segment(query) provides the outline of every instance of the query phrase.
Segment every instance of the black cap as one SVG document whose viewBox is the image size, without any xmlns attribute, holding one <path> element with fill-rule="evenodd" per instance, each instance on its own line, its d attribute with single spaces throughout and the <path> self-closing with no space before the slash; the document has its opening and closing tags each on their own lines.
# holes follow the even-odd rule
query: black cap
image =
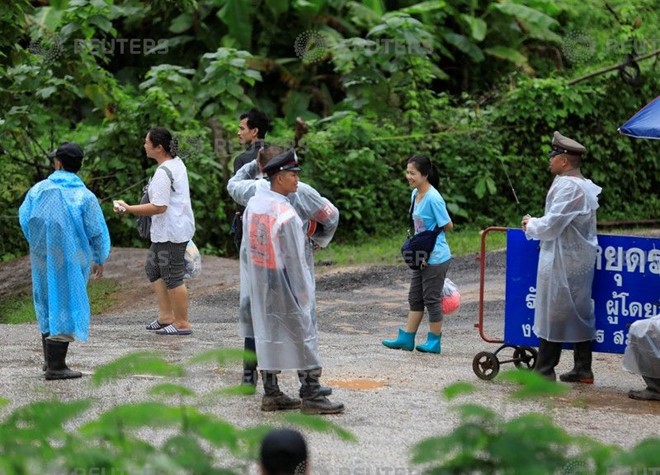
<svg viewBox="0 0 660 475">
<path fill-rule="evenodd" d="M 269 178 L 282 171 L 298 171 L 301 169 L 298 163 L 297 156 L 294 150 L 292 149 L 270 159 L 263 169 L 263 171 Z"/>
<path fill-rule="evenodd" d="M 298 431 L 289 429 L 277 429 L 268 433 L 262 441 L 260 453 L 260 459 L 261 463 L 268 473 L 304 473 L 304 468 L 307 461 L 307 447 L 304 438 Z"/>
<path fill-rule="evenodd" d="M 48 154 L 48 158 L 56 158 L 60 159 L 65 158 L 82 159 L 84 155 L 82 148 L 77 143 L 71 142 L 65 142 L 60 145 L 57 149 Z"/>
</svg>

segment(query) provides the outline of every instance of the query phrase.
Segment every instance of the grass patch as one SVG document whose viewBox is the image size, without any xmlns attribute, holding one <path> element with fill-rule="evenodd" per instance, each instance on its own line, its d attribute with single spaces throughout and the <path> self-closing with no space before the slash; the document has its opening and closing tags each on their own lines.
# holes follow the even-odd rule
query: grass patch
<svg viewBox="0 0 660 475">
<path fill-rule="evenodd" d="M 36 322 L 36 317 L 33 305 L 32 295 L 23 295 L 8 299 L 0 305 L 0 323 L 7 324 L 14 324 L 31 323 Z M 118 300 L 113 296 L 119 289 L 119 283 L 114 279 L 102 279 L 90 282 L 88 286 L 92 315 L 101 313 L 111 307 Z"/>
<path fill-rule="evenodd" d="M 328 248 L 319 250 L 315 254 L 315 263 L 320 266 L 381 265 L 399 265 L 403 263 L 400 253 L 400 249 L 405 239 L 405 234 L 392 236 L 369 237 L 365 242 L 348 244 L 332 243 Z M 479 230 L 471 229 L 447 233 L 447 239 L 453 256 L 461 256 L 473 254 L 480 252 L 481 240 L 481 234 Z M 488 234 L 487 243 L 487 250 L 491 251 L 504 249 L 506 245 L 506 232 L 493 232 Z"/>
</svg>

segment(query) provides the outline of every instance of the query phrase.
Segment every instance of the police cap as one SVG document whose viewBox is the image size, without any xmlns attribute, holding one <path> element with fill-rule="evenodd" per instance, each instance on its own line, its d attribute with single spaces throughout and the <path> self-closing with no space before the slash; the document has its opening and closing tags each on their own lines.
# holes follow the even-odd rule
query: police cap
<svg viewBox="0 0 660 475">
<path fill-rule="evenodd" d="M 554 148 L 550 155 L 552 156 L 561 154 L 566 153 L 576 155 L 581 155 L 586 151 L 585 147 L 581 144 L 574 140 L 564 136 L 557 131 L 555 131 L 553 135 L 552 144 L 553 148 Z"/>
<path fill-rule="evenodd" d="M 265 167 L 263 168 L 263 172 L 269 177 L 271 177 L 282 171 L 299 171 L 300 169 L 295 151 L 292 149 L 282 153 L 282 154 L 276 156 L 269 160 Z"/>
</svg>

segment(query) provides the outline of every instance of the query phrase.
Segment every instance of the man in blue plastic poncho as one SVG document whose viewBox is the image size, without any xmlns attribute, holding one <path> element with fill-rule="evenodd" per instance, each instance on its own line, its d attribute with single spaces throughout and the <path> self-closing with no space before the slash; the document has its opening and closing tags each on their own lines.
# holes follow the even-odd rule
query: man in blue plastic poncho
<svg viewBox="0 0 660 475">
<path fill-rule="evenodd" d="M 94 279 L 102 276 L 104 264 L 110 254 L 110 238 L 103 214 L 97 199 L 76 174 L 82 165 L 83 151 L 77 143 L 66 142 L 48 156 L 54 161 L 55 172 L 31 188 L 19 210 L 19 221 L 30 248 L 34 306 L 42 339 L 45 361 L 45 376 L 46 380 L 78 378 L 83 373 L 67 368 L 66 359 L 69 343 L 77 339 L 85 341 L 89 338 L 90 308 L 86 286 L 91 273 Z"/>
<path fill-rule="evenodd" d="M 569 342 L 574 344 L 574 367 L 570 372 L 560 375 L 560 379 L 565 382 L 593 383 L 591 342 L 596 336 L 594 307 L 591 297 L 597 249 L 596 211 L 599 206 L 598 197 L 602 189 L 589 180 L 584 178 L 580 171 L 581 158 L 586 149 L 576 141 L 554 132 L 549 169 L 556 176 L 547 194 L 544 216 L 538 218 L 523 216 L 522 226 L 527 238 L 541 240 L 541 246 L 537 274 L 537 293 L 533 330 L 540 340 L 535 370 L 549 379 L 556 380 L 555 369 L 560 359 L 562 343 Z"/>
<path fill-rule="evenodd" d="M 305 259 L 314 281 L 314 262 L 313 251 L 315 247 L 327 247 L 332 239 L 337 229 L 339 221 L 339 211 L 330 201 L 322 196 L 312 187 L 299 181 L 297 191 L 288 195 L 288 199 L 303 222 L 303 228 L 307 236 L 305 240 Z M 260 179 L 264 176 L 263 169 L 270 160 L 286 152 L 282 148 L 272 145 L 262 147 L 257 154 L 257 158 L 241 167 L 229 181 L 227 188 L 230 195 L 240 206 L 246 206 L 249 199 L 253 197 L 258 189 L 271 189 L 268 180 Z M 244 368 L 243 383 L 256 385 L 257 381 L 256 372 L 256 363 L 245 361 Z M 245 349 L 255 351 L 254 339 L 247 337 Z M 245 313 L 250 311 L 247 302 L 241 302 L 241 313 L 245 318 Z M 331 394 L 331 387 L 322 387 L 322 394 L 326 396 Z M 313 319 L 316 323 L 316 307 L 314 301 L 311 306 Z"/>
</svg>

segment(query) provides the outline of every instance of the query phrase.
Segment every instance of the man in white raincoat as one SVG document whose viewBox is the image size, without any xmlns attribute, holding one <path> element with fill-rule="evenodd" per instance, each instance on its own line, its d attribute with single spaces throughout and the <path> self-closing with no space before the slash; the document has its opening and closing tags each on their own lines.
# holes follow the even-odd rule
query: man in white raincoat
<svg viewBox="0 0 660 475">
<path fill-rule="evenodd" d="M 305 238 L 302 221 L 286 197 L 298 189 L 298 164 L 294 151 L 288 151 L 272 159 L 263 170 L 270 179 L 270 189 L 259 188 L 247 204 L 243 217 L 244 238 L 241 247 L 241 314 L 240 331 L 242 336 L 255 338 L 259 367 L 262 372 L 264 391 L 261 409 L 267 411 L 300 408 L 300 399 L 291 398 L 280 391 L 277 378 L 278 373 L 286 369 L 297 370 L 301 385 L 302 411 L 306 413 L 324 414 L 343 412 L 343 404 L 330 402 L 320 391 L 321 363 L 318 346 L 318 334 L 312 312 L 315 288 L 313 277 L 305 258 Z M 249 303 L 249 312 L 243 312 L 245 302 Z"/>
<path fill-rule="evenodd" d="M 76 174 L 82 164 L 83 152 L 80 146 L 74 143 L 65 143 L 49 156 L 54 160 L 55 172 L 31 188 L 19 210 L 19 221 L 30 248 L 34 306 L 42 339 L 45 361 L 45 376 L 46 380 L 78 378 L 83 374 L 68 368 L 65 361 L 69 343 L 77 339 L 85 341 L 89 338 L 90 308 L 87 292 L 87 283 L 91 273 L 95 279 L 102 276 L 103 266 L 110 253 L 110 237 L 103 214 L 97 199 Z"/>
<path fill-rule="evenodd" d="M 303 223 L 303 228 L 307 236 L 305 240 L 305 258 L 314 282 L 314 246 L 327 247 L 334 235 L 339 223 L 339 211 L 330 201 L 323 197 L 312 187 L 299 181 L 296 193 L 289 194 L 288 198 Z M 282 148 L 275 146 L 265 146 L 257 153 L 257 158 L 241 167 L 229 181 L 227 186 L 230 196 L 241 206 L 246 206 L 249 199 L 253 197 L 259 188 L 270 189 L 270 183 L 264 179 L 260 179 L 263 175 L 262 170 L 270 159 L 285 152 Z M 244 365 L 243 383 L 256 385 L 256 363 L 245 360 Z M 256 352 L 253 339 L 247 337 L 245 348 Z M 331 394 L 331 387 L 322 387 L 321 393 L 326 396 Z M 316 308 L 315 297 L 312 306 L 312 316 L 316 324 Z M 249 307 L 246 307 L 247 302 L 243 302 L 243 311 L 249 312 Z"/>
<path fill-rule="evenodd" d="M 623 367 L 630 372 L 641 375 L 648 386 L 642 390 L 631 390 L 628 394 L 631 399 L 660 401 L 660 314 L 651 318 L 635 321 L 630 327 L 628 335 L 629 342 L 624 353 Z"/>
<path fill-rule="evenodd" d="M 546 197 L 545 214 L 539 218 L 525 216 L 521 222 L 527 238 L 541 240 L 541 245 L 537 275 L 537 294 L 533 329 L 540 341 L 535 370 L 552 380 L 556 380 L 555 369 L 560 359 L 562 343 L 569 342 L 574 344 L 574 367 L 570 372 L 560 375 L 561 381 L 570 382 L 593 383 L 591 342 L 596 336 L 594 307 L 591 297 L 597 249 L 596 211 L 598 207 L 598 196 L 602 189 L 581 175 L 580 169 L 581 157 L 586 150 L 581 144 L 554 131 L 552 143 L 554 149 L 550 156 L 550 171 L 556 176 Z"/>
</svg>

